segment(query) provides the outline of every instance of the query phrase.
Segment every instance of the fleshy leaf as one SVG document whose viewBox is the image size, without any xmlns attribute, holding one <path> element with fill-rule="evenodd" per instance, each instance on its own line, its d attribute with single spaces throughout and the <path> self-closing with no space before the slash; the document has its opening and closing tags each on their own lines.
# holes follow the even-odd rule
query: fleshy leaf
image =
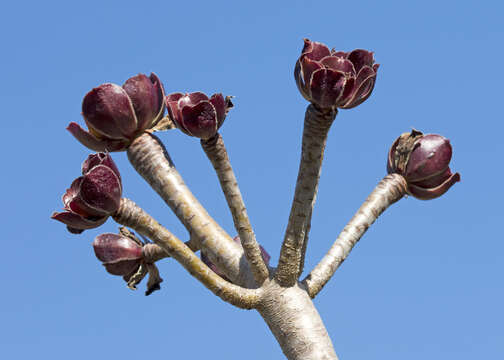
<svg viewBox="0 0 504 360">
<path fill-rule="evenodd" d="M 73 228 L 82 230 L 95 228 L 101 225 L 106 221 L 108 217 L 98 218 L 93 220 L 89 220 L 82 217 L 75 213 L 69 212 L 56 212 L 52 214 L 51 218 L 55 220 L 59 221 Z"/>
<path fill-rule="evenodd" d="M 110 214 L 115 212 L 118 209 L 122 192 L 121 183 L 120 179 L 117 176 L 109 167 L 102 165 L 98 165 L 91 169 L 84 178 L 81 184 L 80 195 L 83 201 L 91 207 Z"/>
<path fill-rule="evenodd" d="M 374 61 L 373 53 L 369 51 L 361 49 L 356 49 L 349 53 L 347 57 L 353 64 L 355 69 L 355 73 L 358 74 L 361 69 L 365 66 L 369 66 L 370 67 L 373 65 Z"/>
<path fill-rule="evenodd" d="M 219 128 L 223 123 L 225 119 L 226 115 L 226 103 L 222 94 L 218 93 L 211 96 L 210 100 L 209 100 L 212 105 L 214 106 L 216 114 L 217 122 L 217 127 Z"/>
<path fill-rule="evenodd" d="M 128 95 L 124 89 L 115 84 L 107 83 L 91 90 L 84 98 L 82 106 L 83 115 L 89 128 L 90 126 L 97 132 L 102 135 L 112 139 L 129 139 L 137 131 L 137 120 L 134 111 L 133 105 Z"/>
<path fill-rule="evenodd" d="M 120 180 L 120 174 L 118 169 L 116 165 L 109 154 L 101 152 L 103 153 L 90 154 L 87 159 L 83 162 L 82 167 L 82 174 L 84 175 L 88 173 L 92 168 L 99 165 L 103 165 L 109 167 L 118 177 Z"/>
<path fill-rule="evenodd" d="M 337 70 L 343 72 L 349 73 L 356 74 L 353 64 L 349 60 L 335 56 L 329 56 L 324 58 L 319 62 L 328 68 L 333 70 Z"/>
<path fill-rule="evenodd" d="M 329 56 L 331 53 L 328 47 L 325 45 L 319 42 L 313 42 L 307 39 L 304 39 L 304 47 L 302 53 L 304 54 L 311 59 L 317 61 L 323 58 L 324 57 Z"/>
<path fill-rule="evenodd" d="M 324 68 L 323 65 L 317 62 L 313 61 L 309 58 L 303 55 L 299 61 L 301 68 L 301 72 L 303 84 L 303 87 L 309 87 L 312 76 L 312 75 L 316 70 Z"/>
<path fill-rule="evenodd" d="M 138 75 L 130 78 L 124 83 L 123 88 L 131 100 L 136 116 L 138 123 L 136 128 L 140 130 L 148 127 L 156 117 L 162 105 L 164 99 L 160 98 L 159 92 L 152 82 L 150 78 L 143 74 Z"/>
<path fill-rule="evenodd" d="M 328 69 L 319 69 L 312 74 L 312 78 L 310 84 L 310 88 L 312 100 L 314 102 L 323 108 L 329 108 L 336 105 L 337 101 L 342 94 L 346 79 L 343 73 Z"/>
<path fill-rule="evenodd" d="M 203 101 L 194 106 L 184 106 L 181 111 L 184 126 L 190 134 L 199 138 L 207 139 L 215 135 L 218 129 L 217 126 L 217 115 L 214 106 L 208 101 Z"/>
<path fill-rule="evenodd" d="M 371 68 L 366 66 L 359 73 L 356 79 L 353 92 L 350 98 L 341 108 L 349 109 L 357 106 L 364 102 L 371 94 L 374 87 L 376 77 L 376 73 Z"/>
<path fill-rule="evenodd" d="M 418 186 L 414 184 L 408 184 L 408 192 L 413 196 L 421 200 L 428 200 L 436 198 L 441 196 L 449 190 L 455 183 L 460 181 L 460 173 L 455 173 L 438 186 L 433 188 L 425 188 Z"/>
<path fill-rule="evenodd" d="M 420 141 L 418 141 L 419 146 L 414 149 L 411 154 L 406 169 L 405 177 L 411 182 L 417 182 L 433 176 L 437 174 L 444 173 L 448 167 L 452 156 L 452 149 L 449 140 L 439 135 L 429 134 L 423 136 Z"/>
<path fill-rule="evenodd" d="M 67 129 L 80 143 L 91 150 L 99 152 L 110 151 L 122 151 L 126 149 L 128 142 L 121 140 L 114 140 L 100 139 L 96 137 L 90 133 L 86 131 L 75 122 L 71 122 L 68 126 Z"/>
<path fill-rule="evenodd" d="M 126 260 L 138 260 L 142 259 L 142 247 L 134 241 L 128 237 L 112 233 L 104 233 L 97 236 L 93 242 L 93 247 L 97 258 L 104 263 L 115 263 Z"/>
</svg>

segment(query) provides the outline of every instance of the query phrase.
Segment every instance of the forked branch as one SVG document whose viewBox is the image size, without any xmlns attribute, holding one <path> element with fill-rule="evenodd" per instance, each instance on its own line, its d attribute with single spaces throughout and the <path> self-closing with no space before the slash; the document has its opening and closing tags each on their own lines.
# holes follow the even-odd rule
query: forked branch
<svg viewBox="0 0 504 360">
<path fill-rule="evenodd" d="M 240 308 L 249 309 L 256 307 L 260 298 L 260 289 L 246 289 L 228 282 L 215 273 L 194 254 L 192 250 L 167 229 L 162 226 L 148 214 L 131 200 L 122 197 L 119 209 L 113 216 L 114 220 L 120 224 L 131 228 L 140 234 L 149 238 L 162 248 L 183 266 L 187 270 L 204 285 L 216 295 L 225 301 Z"/>
<path fill-rule="evenodd" d="M 255 282 L 249 267 L 246 261 L 240 261 L 243 255 L 243 249 L 237 244 L 233 242 L 231 238 L 211 217 L 191 192 L 176 169 L 165 148 L 157 137 L 149 133 L 145 133 L 133 141 L 127 151 L 129 160 L 137 171 L 163 199 L 187 229 L 191 235 L 198 243 L 198 247 L 205 250 L 211 261 L 224 271 L 233 282 L 250 288 L 255 287 Z"/>
</svg>

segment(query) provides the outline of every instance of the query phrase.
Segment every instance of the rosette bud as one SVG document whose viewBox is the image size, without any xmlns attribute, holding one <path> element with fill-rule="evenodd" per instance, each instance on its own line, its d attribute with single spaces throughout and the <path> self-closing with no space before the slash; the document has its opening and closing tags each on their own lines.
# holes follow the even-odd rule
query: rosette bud
<svg viewBox="0 0 504 360">
<path fill-rule="evenodd" d="M 89 130 L 88 132 L 83 129 L 75 122 L 70 123 L 67 129 L 77 140 L 90 149 L 96 151 L 124 151 L 135 137 L 153 126 L 162 118 L 164 111 L 164 92 L 163 85 L 155 74 L 151 73 L 150 77 L 140 74 L 129 79 L 121 86 L 110 83 L 103 84 L 89 92 L 84 98 L 82 106 L 82 113 Z"/>
<path fill-rule="evenodd" d="M 163 280 L 159 274 L 159 270 L 146 253 L 145 249 L 152 245 L 143 243 L 131 232 L 127 228 L 121 227 L 119 234 L 109 233 L 105 233 L 97 236 L 93 242 L 93 246 L 96 257 L 100 260 L 108 272 L 113 275 L 122 276 L 130 289 L 136 290 L 136 287 L 148 273 L 149 276 L 146 295 L 150 295 L 153 291 L 160 290 L 160 284 Z"/>
<path fill-rule="evenodd" d="M 407 190 L 409 194 L 419 199 L 426 200 L 436 198 L 442 195 L 454 184 L 460 180 L 459 173 L 452 174 L 449 165 L 452 155 L 452 148 L 449 140 L 440 135 L 432 134 L 425 135 L 417 130 L 412 130 L 411 133 L 405 133 L 395 140 L 389 152 L 387 166 L 388 173 L 397 173 L 401 175 L 406 179 L 408 186 Z"/>
<path fill-rule="evenodd" d="M 122 186 L 119 172 L 114 162 L 108 153 L 100 153 L 90 155 L 87 160 L 82 163 L 82 176 L 74 180 L 63 196 L 64 212 L 57 212 L 53 213 L 52 218 L 67 224 L 68 230 L 73 233 L 80 233 L 86 229 L 96 228 L 104 223 L 110 215 L 116 212 L 119 207 L 122 191 Z"/>
<path fill-rule="evenodd" d="M 201 252 L 201 259 L 211 270 L 224 279 L 228 281 L 230 281 L 220 269 L 212 262 L 210 260 L 202 250 Z M 259 245 L 261 253 L 261 255 L 266 265 L 268 266 L 271 257 L 265 249 L 260 245 Z M 240 236 L 233 237 L 233 241 L 241 246 Z"/>
<path fill-rule="evenodd" d="M 367 50 L 357 49 L 350 52 L 346 52 L 331 50 L 324 44 L 304 39 L 304 47 L 295 67 L 294 76 L 299 90 L 305 99 L 315 104 L 321 108 L 332 108 L 336 107 L 346 109 L 352 108 L 362 103 L 369 97 L 373 90 L 379 65 L 374 63 L 373 53 Z"/>
<path fill-rule="evenodd" d="M 138 243 L 129 237 L 112 233 L 105 233 L 96 237 L 93 242 L 93 246 L 96 257 L 102 262 L 108 272 L 113 275 L 126 276 L 137 271 L 143 259 L 142 250 L 142 244 Z"/>
<path fill-rule="evenodd" d="M 166 97 L 166 103 L 168 114 L 171 119 L 179 129 L 188 135 L 204 139 L 208 139 L 214 136 L 223 123 L 228 112 L 233 106 L 230 96 L 225 98 L 220 93 L 212 95 L 209 99 L 204 93 L 198 92 L 188 94 L 176 93 L 171 94 Z"/>
</svg>

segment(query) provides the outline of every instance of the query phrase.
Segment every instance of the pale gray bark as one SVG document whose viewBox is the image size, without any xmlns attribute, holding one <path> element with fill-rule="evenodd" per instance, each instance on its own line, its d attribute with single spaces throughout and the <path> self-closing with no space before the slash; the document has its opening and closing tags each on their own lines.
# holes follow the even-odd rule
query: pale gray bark
<svg viewBox="0 0 504 360">
<path fill-rule="evenodd" d="M 305 289 L 297 284 L 291 287 L 283 288 L 273 280 L 264 283 L 262 297 L 258 307 L 259 312 L 266 322 L 280 345 L 287 359 L 292 360 L 333 360 L 338 359 L 327 331 L 313 303 Z"/>
<path fill-rule="evenodd" d="M 178 262 L 206 287 L 223 300 L 241 308 L 248 309 L 256 307 L 260 298 L 261 289 L 244 289 L 225 280 L 214 272 L 187 246 L 173 234 L 165 228 L 131 200 L 123 198 L 117 211 L 113 216 L 114 220 L 120 224 L 131 228 L 140 234 L 147 237 L 153 241 Z"/>
<path fill-rule="evenodd" d="M 250 288 L 256 287 L 255 281 L 245 258 L 242 247 L 235 243 L 231 238 L 211 217 L 187 187 L 174 165 L 161 141 L 154 134 L 145 133 L 133 141 L 127 152 L 129 160 L 137 171 L 163 199 L 183 224 L 198 244 L 199 249 L 204 249 L 212 262 L 218 266 L 235 283 Z"/>
<path fill-rule="evenodd" d="M 216 172 L 233 218 L 234 225 L 239 235 L 244 252 L 257 284 L 260 285 L 269 277 L 269 271 L 264 261 L 247 213 L 241 193 L 234 173 L 221 135 L 218 132 L 215 136 L 207 140 L 201 140 L 201 145 L 212 164 Z"/>
<path fill-rule="evenodd" d="M 283 276 L 272 275 L 257 289 L 251 269 L 248 265 L 241 247 L 234 242 L 210 216 L 189 190 L 176 170 L 164 147 L 154 135 L 147 133 L 136 139 L 128 150 L 128 157 L 135 168 L 162 197 L 190 232 L 192 250 L 165 230 L 156 230 L 153 219 L 141 225 L 121 221 L 154 241 L 183 265 L 206 286 L 223 299 L 241 308 L 256 308 L 264 319 L 275 336 L 288 360 L 332 360 L 337 359 L 331 340 L 311 299 L 317 294 L 365 231 L 386 207 L 403 196 L 405 185 L 404 179 L 397 175 L 389 175 L 380 183 L 345 229 L 337 242 L 320 263 L 302 284 L 297 281 L 304 259 L 313 205 L 315 200 L 326 137 L 333 117 L 329 113 L 329 123 L 317 123 L 317 116 L 306 115 L 316 123 L 306 127 L 303 142 L 303 153 L 295 198 L 291 213 L 290 226 L 283 243 L 280 263 L 284 268 Z M 199 248 L 204 249 L 211 259 L 235 284 L 229 283 L 209 270 L 192 251 Z M 222 176 L 224 183 L 236 180 L 228 174 Z M 318 109 L 308 108 L 307 113 Z M 234 192 L 237 188 L 229 190 Z"/>
<path fill-rule="evenodd" d="M 295 284 L 303 270 L 304 258 L 308 236 L 310 218 L 316 198 L 325 146 L 329 130 L 337 113 L 337 109 L 320 109 L 311 103 L 307 108 L 305 116 L 301 158 L 295 192 L 288 223 L 282 246 L 276 277 L 280 284 L 284 286 L 291 286 Z"/>
<path fill-rule="evenodd" d="M 333 346 L 324 325 L 305 288 L 298 285 L 286 288 L 278 285 L 275 280 L 266 280 L 260 289 L 245 289 L 228 282 L 212 271 L 193 253 L 191 249 L 138 206 L 131 200 L 123 198 L 119 209 L 113 216 L 114 220 L 120 224 L 131 228 L 140 234 L 152 240 L 159 247 L 176 260 L 206 287 L 223 300 L 235 306 L 245 309 L 256 308 L 265 320 L 278 341 L 288 360 L 332 360 L 337 359 Z"/>
<path fill-rule="evenodd" d="M 144 260 L 149 263 L 154 263 L 163 259 L 171 257 L 165 250 L 158 245 L 154 243 L 147 243 L 142 247 Z M 190 240 L 183 243 L 194 252 L 198 250 L 194 245 L 193 241 Z"/>
<path fill-rule="evenodd" d="M 407 184 L 405 179 L 400 175 L 396 174 L 392 174 L 384 177 L 379 183 L 353 217 L 344 228 L 328 252 L 319 263 L 303 281 L 306 286 L 311 297 L 315 297 L 332 276 L 367 230 L 382 213 L 388 207 L 403 197 L 406 193 Z"/>
</svg>

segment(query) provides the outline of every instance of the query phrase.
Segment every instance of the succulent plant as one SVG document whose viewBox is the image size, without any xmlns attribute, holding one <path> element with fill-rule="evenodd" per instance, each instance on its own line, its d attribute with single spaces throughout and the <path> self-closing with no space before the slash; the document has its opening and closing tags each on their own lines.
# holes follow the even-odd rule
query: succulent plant
<svg viewBox="0 0 504 360">
<path fill-rule="evenodd" d="M 124 227 L 120 227 L 119 234 L 110 233 L 106 233 L 98 235 L 93 242 L 93 246 L 96 257 L 101 261 L 108 273 L 113 275 L 122 276 L 130 289 L 135 290 L 137 285 L 149 274 L 145 295 L 150 295 L 155 291 L 161 289 L 160 285 L 163 280 L 160 276 L 159 271 L 149 255 L 149 246 L 154 246 L 150 243 L 145 244 L 135 236 L 135 234 Z"/>
<path fill-rule="evenodd" d="M 66 191 L 62 198 L 65 211 L 53 213 L 52 218 L 66 224 L 70 232 L 75 233 L 80 233 L 86 229 L 96 228 L 104 223 L 110 215 L 116 212 L 119 207 L 122 190 L 121 178 L 118 170 L 110 155 L 106 153 L 91 154 L 82 165 L 82 176 L 74 180 L 71 185 Z"/>
<path fill-rule="evenodd" d="M 138 243 L 129 237 L 112 233 L 105 233 L 97 236 L 93 242 L 93 246 L 96 257 L 102 262 L 108 272 L 113 275 L 126 276 L 134 272 L 136 272 L 141 263 L 143 258 L 142 251 L 142 244 Z"/>
<path fill-rule="evenodd" d="M 143 74 L 132 77 L 125 82 L 122 87 L 118 85 L 110 83 L 103 84 L 92 90 L 83 98 L 82 113 L 89 130 L 85 131 L 75 122 L 70 123 L 67 129 L 77 140 L 90 149 L 96 151 L 125 151 L 132 140 L 144 131 L 155 125 L 162 117 L 164 113 L 164 92 L 163 85 L 155 74 L 151 73 L 149 77 Z"/>
<path fill-rule="evenodd" d="M 179 129 L 188 135 L 204 139 L 208 139 L 216 135 L 218 130 L 222 125 L 228 112 L 233 106 L 230 96 L 225 98 L 220 93 L 212 95 L 210 98 L 202 92 L 194 92 L 189 94 L 175 93 L 171 94 L 166 97 L 166 104 L 169 116 Z"/>
<path fill-rule="evenodd" d="M 404 133 L 395 140 L 389 152 L 387 166 L 388 173 L 397 173 L 403 176 L 407 180 L 409 194 L 419 199 L 426 200 L 436 198 L 442 195 L 452 186 L 461 179 L 459 173 L 452 174 L 449 165 L 452 155 L 452 148 L 449 140 L 440 135 L 432 134 L 425 135 L 418 130 L 413 130 L 409 133 Z"/>
<path fill-rule="evenodd" d="M 374 63 L 373 53 L 367 50 L 357 49 L 350 52 L 346 52 L 331 50 L 324 44 L 305 39 L 302 53 L 296 64 L 294 74 L 297 86 L 304 98 L 322 108 L 340 108 L 347 109 L 352 108 L 362 103 L 369 97 L 373 90 L 379 65 Z"/>
</svg>

